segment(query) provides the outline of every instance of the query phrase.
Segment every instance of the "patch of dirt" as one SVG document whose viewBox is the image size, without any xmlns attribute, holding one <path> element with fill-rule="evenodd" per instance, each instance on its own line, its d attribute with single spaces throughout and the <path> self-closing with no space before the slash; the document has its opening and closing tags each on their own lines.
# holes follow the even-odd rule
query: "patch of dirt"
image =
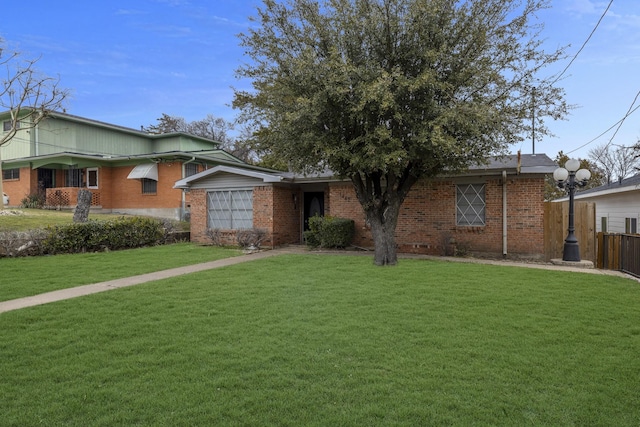
<svg viewBox="0 0 640 427">
<path fill-rule="evenodd" d="M 11 216 L 24 215 L 24 212 L 19 210 L 11 210 L 1 209 L 0 212 L 0 216 Z"/>
</svg>

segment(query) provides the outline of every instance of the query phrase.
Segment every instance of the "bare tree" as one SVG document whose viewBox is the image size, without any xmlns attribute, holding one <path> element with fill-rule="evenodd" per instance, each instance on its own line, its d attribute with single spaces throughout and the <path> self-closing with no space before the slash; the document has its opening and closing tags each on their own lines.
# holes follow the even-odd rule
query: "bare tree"
<svg viewBox="0 0 640 427">
<path fill-rule="evenodd" d="M 609 144 L 605 144 L 591 149 L 588 153 L 589 157 L 592 161 L 602 172 L 605 178 L 606 183 L 610 183 L 614 180 L 621 180 L 628 177 L 637 172 L 640 165 L 640 157 L 634 154 L 634 147 L 620 146 L 613 146 Z"/>
<path fill-rule="evenodd" d="M 3 128 L 0 134 L 0 147 L 11 141 L 16 135 L 19 130 L 34 128 L 46 117 L 49 112 L 62 109 L 63 102 L 69 95 L 69 91 L 59 87 L 59 78 L 53 78 L 40 74 L 35 67 L 39 58 L 33 59 L 26 59 L 18 52 L 7 52 L 4 42 L 0 38 L 0 67 L 6 74 L 1 78 L 0 95 L 0 109 L 9 113 L 9 119 L 3 123 Z M 0 173 L 0 194 L 3 190 L 2 181 L 2 173 Z M 4 209 L 4 202 L 0 197 L 0 209 Z"/>
<path fill-rule="evenodd" d="M 234 124 L 222 118 L 209 114 L 204 119 L 188 122 L 184 118 L 172 116 L 163 113 L 161 117 L 157 119 L 158 124 L 143 128 L 143 131 L 160 134 L 162 133 L 181 132 L 213 140 L 219 143 L 219 148 L 224 150 L 244 161 L 251 163 L 253 160 L 253 153 L 247 143 L 248 137 L 250 131 L 242 128 L 240 138 L 234 138 L 229 133 L 234 130 Z"/>
</svg>

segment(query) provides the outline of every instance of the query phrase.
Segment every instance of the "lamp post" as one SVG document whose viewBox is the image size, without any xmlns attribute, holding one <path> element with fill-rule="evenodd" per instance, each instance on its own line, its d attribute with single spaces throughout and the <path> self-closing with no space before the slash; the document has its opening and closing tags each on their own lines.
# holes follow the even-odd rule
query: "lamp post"
<svg viewBox="0 0 640 427">
<path fill-rule="evenodd" d="M 569 194 L 569 217 L 568 234 L 564 244 L 563 253 L 563 261 L 580 262 L 580 257 L 578 241 L 575 235 L 574 214 L 574 195 L 577 187 L 581 187 L 586 185 L 591 176 L 590 170 L 584 169 L 579 169 L 581 163 L 576 159 L 570 159 L 565 163 L 565 167 L 560 167 L 555 170 L 553 174 L 554 179 L 558 187 L 562 189 L 567 189 Z"/>
</svg>

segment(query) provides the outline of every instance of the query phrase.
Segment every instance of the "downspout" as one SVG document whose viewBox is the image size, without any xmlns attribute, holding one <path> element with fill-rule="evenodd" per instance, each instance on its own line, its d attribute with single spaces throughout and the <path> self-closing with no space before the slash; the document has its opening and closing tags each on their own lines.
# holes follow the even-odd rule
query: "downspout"
<svg viewBox="0 0 640 427">
<path fill-rule="evenodd" d="M 36 157 L 39 156 L 39 124 L 36 124 L 34 128 L 34 134 L 35 142 L 34 140 L 35 151 L 35 155 Z"/>
<path fill-rule="evenodd" d="M 180 220 L 184 220 L 186 211 L 186 193 L 187 189 L 182 188 L 181 201 L 181 207 Z M 185 178 L 186 170 L 185 165 L 194 161 L 196 157 L 194 156 L 189 160 L 187 161 L 182 163 L 182 177 Z"/>
<path fill-rule="evenodd" d="M 507 258 L 507 173 L 505 169 L 502 172 L 503 195 L 502 199 L 503 203 L 503 209 L 502 215 L 503 229 L 502 233 L 503 241 L 503 258 Z"/>
</svg>

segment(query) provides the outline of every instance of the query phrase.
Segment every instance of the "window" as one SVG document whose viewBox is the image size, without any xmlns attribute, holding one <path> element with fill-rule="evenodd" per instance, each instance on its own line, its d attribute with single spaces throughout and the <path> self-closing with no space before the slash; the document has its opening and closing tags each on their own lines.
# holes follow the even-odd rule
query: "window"
<svg viewBox="0 0 640 427">
<path fill-rule="evenodd" d="M 82 187 L 83 182 L 82 175 L 82 170 L 74 167 L 70 167 L 65 175 L 65 187 Z"/>
<path fill-rule="evenodd" d="M 156 181 L 152 179 L 143 178 L 142 180 L 141 178 L 142 188 L 142 194 L 156 194 L 157 192 L 157 181 Z"/>
<path fill-rule="evenodd" d="M 98 168 L 88 168 L 87 171 L 87 188 L 97 189 L 98 187 Z"/>
<path fill-rule="evenodd" d="M 188 163 L 184 165 L 185 177 L 185 178 L 194 175 L 199 172 L 198 171 L 198 165 L 194 163 Z"/>
<path fill-rule="evenodd" d="M 252 190 L 231 190 L 227 191 L 214 191 L 208 193 L 208 224 L 209 228 L 231 229 L 248 229 L 253 227 L 253 197 Z"/>
<path fill-rule="evenodd" d="M 625 233 L 630 234 L 636 234 L 637 232 L 637 218 L 625 218 Z"/>
<path fill-rule="evenodd" d="M 485 210 L 486 206 L 485 199 L 485 184 L 466 184 L 456 186 L 456 224 L 459 226 L 485 226 Z"/>
<path fill-rule="evenodd" d="M 608 232 L 607 231 L 607 217 L 601 217 L 601 231 L 604 233 Z"/>
<path fill-rule="evenodd" d="M 12 169 L 8 169 L 3 171 L 3 180 L 18 180 L 20 177 L 20 170 L 19 168 L 16 168 Z"/>
<path fill-rule="evenodd" d="M 3 131 L 10 131 L 12 128 L 12 121 L 8 120 L 3 122 Z M 21 123 L 22 122 L 18 121 L 16 123 L 16 129 L 20 129 L 21 125 Z"/>
</svg>

